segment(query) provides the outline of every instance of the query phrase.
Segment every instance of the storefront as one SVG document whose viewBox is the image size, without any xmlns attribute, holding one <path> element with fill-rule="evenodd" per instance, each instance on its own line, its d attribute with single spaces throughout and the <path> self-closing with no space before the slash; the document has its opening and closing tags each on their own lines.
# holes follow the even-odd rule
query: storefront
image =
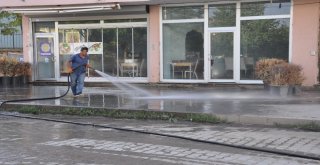
<svg viewBox="0 0 320 165">
<path fill-rule="evenodd" d="M 24 26 L 31 35 L 25 37 L 25 45 L 32 44 L 25 52 L 34 65 L 33 81 L 42 80 L 66 81 L 66 63 L 72 54 L 77 53 L 80 47 L 85 46 L 89 47 L 90 63 L 94 68 L 125 81 L 140 82 L 163 83 L 229 83 L 256 84 L 263 83 L 255 77 L 255 62 L 263 58 L 279 58 L 302 65 L 305 71 L 307 85 L 317 84 L 318 39 L 319 13 L 318 3 L 309 3 L 305 3 L 288 0 L 222 1 L 216 1 L 201 3 L 201 1 L 186 3 L 164 1 L 159 4 L 156 0 L 151 1 L 130 3 L 119 1 L 121 8 L 107 12 L 102 9 L 96 9 L 96 12 L 87 12 L 83 9 L 78 11 L 67 9 L 71 12 L 59 12 L 55 14 L 42 13 L 32 14 L 25 8 Z M 100 77 L 92 71 L 88 71 L 89 78 L 85 81 L 99 82 L 107 80 Z M 302 35 L 297 27 L 310 27 Z M 310 19 L 305 20 L 302 16 L 311 15 Z M 5 10 L 19 11 L 12 7 Z M 68 7 L 79 7 L 79 3 Z"/>
<path fill-rule="evenodd" d="M 78 53 L 81 48 L 85 46 L 89 48 L 90 58 L 89 63 L 93 68 L 101 71 L 113 76 L 125 79 L 133 79 L 136 81 L 142 81 L 147 82 L 147 35 L 147 16 L 134 17 L 130 18 L 121 16 L 121 17 L 104 18 L 104 20 L 85 20 L 81 19 L 73 21 L 45 21 L 47 20 L 33 22 L 34 45 L 36 45 L 34 51 L 35 70 L 35 80 L 49 80 L 66 81 L 67 71 L 67 62 L 73 54 Z M 101 78 L 93 70 L 88 70 L 87 76 L 89 81 L 107 81 Z M 48 49 L 46 51 L 42 48 Z M 50 53 L 44 53 L 48 51 Z"/>
<path fill-rule="evenodd" d="M 290 61 L 290 36 L 291 5 L 290 0 L 286 1 L 281 1 L 281 7 L 279 7 L 280 3 L 267 1 L 261 2 L 240 2 L 236 3 L 232 2 L 228 3 L 224 2 L 185 6 L 173 5 L 162 7 L 162 41 L 163 45 L 162 52 L 162 81 L 178 82 L 176 81 L 222 82 L 259 83 L 254 73 L 254 65 L 256 61 L 262 58 L 280 58 Z M 183 42 L 176 42 L 177 40 Z"/>
</svg>

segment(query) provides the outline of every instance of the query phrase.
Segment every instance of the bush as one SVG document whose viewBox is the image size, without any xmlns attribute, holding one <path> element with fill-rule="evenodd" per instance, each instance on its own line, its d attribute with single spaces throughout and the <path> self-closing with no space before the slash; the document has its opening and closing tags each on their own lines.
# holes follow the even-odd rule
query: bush
<svg viewBox="0 0 320 165">
<path fill-rule="evenodd" d="M 270 84 L 273 85 L 277 86 L 286 85 L 302 85 L 303 81 L 304 81 L 304 77 L 302 73 L 302 67 L 298 65 L 294 64 L 291 64 L 286 63 L 282 64 L 279 64 L 274 66 L 270 68 L 271 78 Z"/>
<path fill-rule="evenodd" d="M 3 76 L 11 76 L 12 74 L 13 68 L 15 64 L 15 61 L 13 59 L 5 57 L 1 57 L 0 60 L 0 72 L 1 72 Z"/>
<path fill-rule="evenodd" d="M 283 85 L 301 85 L 305 79 L 302 73 L 302 67 L 298 65 L 294 64 L 289 64 L 285 61 L 280 59 L 276 59 L 272 58 L 273 59 L 265 59 L 259 60 L 256 64 L 255 69 L 255 73 L 258 78 L 262 80 L 265 84 L 269 84 L 278 86 Z"/>
<path fill-rule="evenodd" d="M 18 62 L 16 59 L 12 58 L 4 57 L 0 57 L 0 73 L 4 76 L 8 76 L 13 77 L 17 76 L 26 75 L 26 76 L 30 75 L 31 64 L 27 62 Z"/>
<path fill-rule="evenodd" d="M 276 65 L 282 64 L 286 63 L 286 61 L 279 59 L 272 58 L 270 59 L 262 59 L 257 62 L 255 68 L 255 73 L 257 77 L 258 78 L 262 80 L 263 80 L 264 83 L 269 84 L 271 83 L 271 68 L 275 66 Z"/>
<path fill-rule="evenodd" d="M 302 85 L 302 84 L 305 79 L 305 78 L 302 72 L 302 67 L 299 65 L 293 64 L 289 64 L 288 73 L 289 77 L 288 78 L 288 84 L 291 85 Z"/>
<path fill-rule="evenodd" d="M 24 76 L 29 76 L 31 72 L 31 64 L 28 62 L 23 62 L 21 67 L 22 71 L 21 69 L 21 74 Z"/>
<path fill-rule="evenodd" d="M 289 64 L 285 63 L 283 64 L 279 64 L 274 66 L 270 68 L 269 72 L 271 73 L 270 84 L 274 86 L 278 86 L 289 85 Z"/>
<path fill-rule="evenodd" d="M 11 77 L 13 77 L 23 75 L 21 74 L 22 70 L 22 63 L 17 61 L 16 59 L 12 59 L 10 60 L 9 75 Z"/>
</svg>

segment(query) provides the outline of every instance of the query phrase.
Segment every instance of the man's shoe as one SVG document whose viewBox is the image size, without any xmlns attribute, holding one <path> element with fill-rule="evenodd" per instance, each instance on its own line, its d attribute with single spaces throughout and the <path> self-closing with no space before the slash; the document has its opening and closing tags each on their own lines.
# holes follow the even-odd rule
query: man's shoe
<svg viewBox="0 0 320 165">
<path fill-rule="evenodd" d="M 79 97 L 84 95 L 81 93 L 79 93 L 75 95 L 75 97 Z"/>
</svg>

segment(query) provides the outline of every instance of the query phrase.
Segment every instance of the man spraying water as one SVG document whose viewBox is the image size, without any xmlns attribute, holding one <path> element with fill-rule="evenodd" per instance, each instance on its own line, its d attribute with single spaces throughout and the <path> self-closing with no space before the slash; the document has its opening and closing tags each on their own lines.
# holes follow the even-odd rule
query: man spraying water
<svg viewBox="0 0 320 165">
<path fill-rule="evenodd" d="M 68 72 L 70 73 L 71 83 L 71 89 L 74 96 L 76 97 L 81 95 L 84 86 L 84 82 L 86 71 L 87 68 L 90 67 L 88 63 L 89 58 L 88 55 L 88 48 L 86 47 L 82 47 L 80 53 L 72 55 L 68 63 Z"/>
</svg>

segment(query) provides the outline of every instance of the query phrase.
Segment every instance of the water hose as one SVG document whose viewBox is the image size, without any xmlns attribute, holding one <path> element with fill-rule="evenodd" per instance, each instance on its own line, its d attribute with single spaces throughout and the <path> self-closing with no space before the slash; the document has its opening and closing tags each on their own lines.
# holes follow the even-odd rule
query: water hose
<svg viewBox="0 0 320 165">
<path fill-rule="evenodd" d="M 3 101 L 0 105 L 0 111 L 2 107 L 2 106 L 7 103 L 14 102 L 24 102 L 33 101 L 50 100 L 54 100 L 62 98 L 68 94 L 70 90 L 71 86 L 70 79 L 71 73 L 68 73 L 67 80 L 67 87 L 68 85 L 67 91 L 63 94 L 59 96 L 51 97 L 36 98 L 20 99 L 7 100 Z M 84 65 L 80 65 L 76 67 L 72 70 L 75 70 Z M 88 68 L 93 69 L 92 67 L 88 67 Z"/>
<path fill-rule="evenodd" d="M 7 103 L 18 102 L 25 102 L 34 101 L 49 100 L 53 100 L 62 98 L 67 95 L 70 90 L 71 85 L 70 82 L 70 72 L 67 77 L 67 84 L 68 82 L 67 87 L 68 85 L 67 91 L 63 94 L 59 96 L 51 97 L 46 97 L 36 98 L 20 99 L 7 100 L 3 101 L 0 105 L 0 107 L 1 109 L 3 105 Z"/>
<path fill-rule="evenodd" d="M 181 136 L 173 135 L 162 133 L 153 132 L 141 130 L 137 130 L 118 127 L 104 125 L 91 123 L 86 123 L 63 120 L 53 119 L 48 118 L 36 117 L 24 115 L 19 115 L 6 113 L 0 113 L 0 115 L 10 117 L 23 118 L 27 119 L 38 120 L 54 122 L 64 123 L 85 126 L 90 126 L 100 128 L 106 128 L 120 131 L 131 132 L 149 135 L 155 135 L 159 136 L 172 138 L 186 140 L 194 142 L 198 142 L 208 144 L 216 145 L 241 149 L 266 153 L 279 155 L 293 157 L 313 160 L 320 161 L 320 157 L 309 155 L 302 155 L 294 153 L 289 153 L 282 151 L 263 148 L 240 145 L 231 144 L 212 141 L 203 140 L 190 138 Z M 48 100 L 59 99 L 67 95 L 69 91 L 71 86 L 70 83 L 70 74 L 68 74 L 68 86 L 67 90 L 63 95 L 55 97 L 34 98 L 26 99 L 21 99 L 9 100 L 3 101 L 0 105 L 0 110 L 3 105 L 7 103 L 16 102 L 38 101 L 39 100 Z M 88 67 L 92 70 L 94 68 Z"/>
</svg>

